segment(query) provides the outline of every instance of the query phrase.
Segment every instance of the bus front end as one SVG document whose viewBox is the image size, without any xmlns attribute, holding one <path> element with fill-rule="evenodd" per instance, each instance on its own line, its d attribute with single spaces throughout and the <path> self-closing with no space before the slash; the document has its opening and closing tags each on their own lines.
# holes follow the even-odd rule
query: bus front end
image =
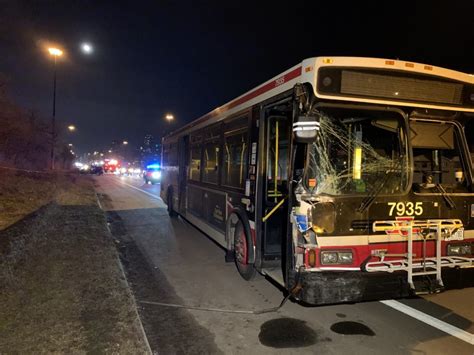
<svg viewBox="0 0 474 355">
<path fill-rule="evenodd" d="M 406 297 L 414 294 L 439 292 L 445 289 L 474 286 L 474 205 L 473 168 L 463 126 L 474 110 L 474 86 L 472 80 L 454 75 L 449 71 L 418 64 L 427 73 L 406 69 L 403 62 L 383 60 L 376 65 L 362 67 L 358 64 L 348 68 L 349 59 L 335 59 L 315 64 L 317 73 L 311 100 L 307 89 L 293 124 L 295 147 L 294 186 L 292 190 L 290 267 L 287 276 L 288 287 L 294 289 L 299 300 L 313 304 L 322 304 Z"/>
</svg>

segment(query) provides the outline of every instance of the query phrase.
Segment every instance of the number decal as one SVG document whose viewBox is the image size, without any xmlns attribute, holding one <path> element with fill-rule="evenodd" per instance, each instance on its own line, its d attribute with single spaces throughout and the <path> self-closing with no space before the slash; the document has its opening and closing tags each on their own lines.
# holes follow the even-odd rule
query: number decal
<svg viewBox="0 0 474 355">
<path fill-rule="evenodd" d="M 423 214 L 423 208 L 422 204 L 424 203 L 420 202 L 416 202 L 415 207 L 415 215 L 417 215 L 418 216 Z"/>
<path fill-rule="evenodd" d="M 396 211 L 398 216 L 403 216 L 405 213 L 405 204 L 402 202 L 398 202 L 400 203 L 397 203 L 396 207 Z"/>
<path fill-rule="evenodd" d="M 388 202 L 389 210 L 389 216 L 393 216 L 394 214 L 397 216 L 412 216 L 414 215 L 419 216 L 423 214 L 423 203 L 421 202 L 415 202 L 417 203 L 409 202 Z"/>
<path fill-rule="evenodd" d="M 275 81 L 275 86 L 277 86 L 281 85 L 285 83 L 285 77 L 279 77 L 281 78 L 277 78 Z"/>
<path fill-rule="evenodd" d="M 389 213 L 389 216 L 392 216 L 393 215 L 393 211 L 396 205 L 396 202 L 388 202 L 388 205 L 391 206 Z"/>
</svg>

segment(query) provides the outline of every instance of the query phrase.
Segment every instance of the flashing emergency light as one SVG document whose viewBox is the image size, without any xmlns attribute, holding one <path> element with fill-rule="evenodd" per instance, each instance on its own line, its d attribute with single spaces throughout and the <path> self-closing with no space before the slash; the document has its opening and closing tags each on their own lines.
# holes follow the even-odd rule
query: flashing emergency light
<svg viewBox="0 0 474 355">
<path fill-rule="evenodd" d="M 155 163 L 153 164 L 146 165 L 148 166 L 145 168 L 150 169 L 160 169 L 160 164 Z"/>
</svg>

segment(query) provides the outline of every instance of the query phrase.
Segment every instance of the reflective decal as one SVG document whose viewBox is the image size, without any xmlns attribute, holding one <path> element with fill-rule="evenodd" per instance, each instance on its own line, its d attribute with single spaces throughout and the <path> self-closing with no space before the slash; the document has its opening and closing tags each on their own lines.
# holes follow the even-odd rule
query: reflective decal
<svg viewBox="0 0 474 355">
<path fill-rule="evenodd" d="M 415 202 L 417 203 L 409 202 L 389 202 L 387 203 L 390 208 L 389 212 L 389 216 L 394 216 L 392 215 L 401 216 L 419 216 L 423 214 L 423 203 L 421 202 Z"/>
</svg>

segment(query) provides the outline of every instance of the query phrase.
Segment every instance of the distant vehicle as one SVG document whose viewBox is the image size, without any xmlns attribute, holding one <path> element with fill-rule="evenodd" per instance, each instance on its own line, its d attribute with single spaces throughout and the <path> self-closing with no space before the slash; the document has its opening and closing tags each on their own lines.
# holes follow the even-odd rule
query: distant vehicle
<svg viewBox="0 0 474 355">
<path fill-rule="evenodd" d="M 297 300 L 318 305 L 404 297 L 421 293 L 434 293 L 451 288 L 474 286 L 474 175 L 463 126 L 474 112 L 474 78 L 467 74 L 423 64 L 375 58 L 319 57 L 307 59 L 254 89 L 163 138 L 161 196 L 167 205 L 170 216 L 180 214 L 227 250 L 226 261 L 235 261 L 240 276 L 249 281 L 257 271 L 284 286 Z"/>
<path fill-rule="evenodd" d="M 118 161 L 114 159 L 105 159 L 103 169 L 106 173 L 115 173 L 120 167 L 120 165 Z"/>
<path fill-rule="evenodd" d="M 103 166 L 92 166 L 90 169 L 90 174 L 101 175 L 105 172 L 104 171 L 102 167 Z"/>
<path fill-rule="evenodd" d="M 146 167 L 146 168 L 144 172 L 144 179 L 146 184 L 150 184 L 148 183 L 154 184 L 159 183 L 161 180 L 161 166 L 158 164 L 151 164 Z"/>
</svg>

